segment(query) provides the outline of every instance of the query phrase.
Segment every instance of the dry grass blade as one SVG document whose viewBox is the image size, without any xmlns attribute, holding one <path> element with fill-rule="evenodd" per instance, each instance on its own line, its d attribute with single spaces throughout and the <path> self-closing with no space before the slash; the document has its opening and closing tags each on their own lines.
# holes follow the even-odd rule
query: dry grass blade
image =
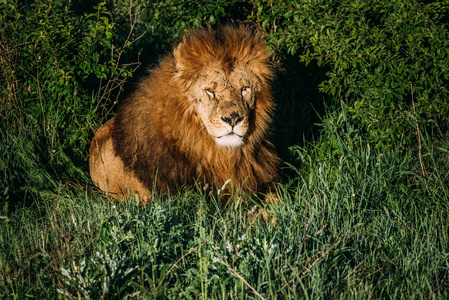
<svg viewBox="0 0 449 300">
<path fill-rule="evenodd" d="M 156 289 L 157 290 L 159 289 L 162 283 L 168 274 L 170 274 L 174 267 L 186 257 L 192 253 L 199 248 L 199 246 L 191 249 L 185 254 L 178 259 L 172 266 L 164 275 L 160 281 L 159 284 Z"/>
<path fill-rule="evenodd" d="M 225 266 L 226 266 L 229 272 L 233 275 L 241 280 L 261 299 L 265 300 L 265 299 L 261 294 L 257 292 L 257 290 L 253 287 L 239 274 L 223 259 L 217 254 L 218 259 L 219 257 L 219 262 Z"/>
</svg>

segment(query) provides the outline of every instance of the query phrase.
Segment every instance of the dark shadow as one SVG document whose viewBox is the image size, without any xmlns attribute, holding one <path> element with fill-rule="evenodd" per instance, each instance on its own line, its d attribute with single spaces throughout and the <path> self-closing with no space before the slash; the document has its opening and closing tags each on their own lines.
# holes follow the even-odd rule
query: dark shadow
<svg viewBox="0 0 449 300">
<path fill-rule="evenodd" d="M 290 56 L 286 56 L 282 61 L 277 72 L 277 76 L 273 83 L 273 93 L 277 106 L 274 118 L 272 140 L 275 145 L 279 155 L 284 162 L 297 166 L 297 160 L 295 154 L 289 149 L 293 146 L 301 146 L 318 138 L 320 117 L 324 115 L 327 95 L 319 92 L 319 85 L 325 78 L 326 69 L 323 67 L 319 67 L 313 62 L 307 65 L 300 62 L 298 57 Z M 288 174 L 288 168 L 285 168 L 284 173 Z"/>
</svg>

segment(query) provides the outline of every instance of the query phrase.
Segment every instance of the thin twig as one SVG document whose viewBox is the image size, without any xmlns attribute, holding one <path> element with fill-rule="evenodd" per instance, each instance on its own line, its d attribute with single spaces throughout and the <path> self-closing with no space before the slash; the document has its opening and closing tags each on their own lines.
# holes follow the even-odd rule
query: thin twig
<svg viewBox="0 0 449 300">
<path fill-rule="evenodd" d="M 235 276 L 244 282 L 259 298 L 265 300 L 265 299 L 261 294 L 257 292 L 255 288 L 250 285 L 246 280 L 233 269 L 231 267 L 228 263 L 217 254 L 217 255 L 219 258 L 219 262 L 226 266 L 231 274 Z"/>
<path fill-rule="evenodd" d="M 434 288 L 431 292 L 426 299 L 426 300 L 431 299 L 434 294 L 438 289 L 441 281 L 439 278 L 435 284 L 435 287 Z M 443 279 L 444 281 L 444 278 Z"/>
<path fill-rule="evenodd" d="M 191 249 L 185 254 L 178 259 L 172 266 L 164 275 L 159 283 L 159 284 L 156 289 L 157 290 L 158 290 L 164 280 L 169 273 L 171 273 L 171 272 L 176 265 L 187 256 L 196 250 L 199 246 Z"/>
<path fill-rule="evenodd" d="M 355 233 L 355 228 L 363 225 L 362 223 L 358 223 L 352 228 L 350 233 L 342 239 L 338 241 L 330 247 L 327 249 L 325 249 L 316 253 L 311 257 L 306 260 L 303 265 L 303 269 L 302 269 L 300 278 L 303 278 L 315 265 L 316 264 L 327 256 L 330 252 L 336 248 L 336 246 L 343 242 L 344 242 L 352 237 Z M 296 276 L 295 276 L 288 282 L 277 291 L 278 292 L 288 286 L 296 280 Z M 311 260 L 315 259 L 313 262 Z M 312 262 L 311 264 L 309 263 Z"/>
<path fill-rule="evenodd" d="M 43 133 L 45 137 L 46 135 L 46 121 L 45 114 L 43 106 L 42 94 L 42 90 L 40 86 L 40 82 L 39 63 L 39 58 L 35 56 L 34 54 L 37 65 L 37 69 L 36 67 L 37 73 L 37 77 L 36 79 L 38 87 L 38 92 L 40 101 L 40 105 L 42 113 L 43 119 Z"/>
<path fill-rule="evenodd" d="M 427 182 L 425 176 L 425 168 L 422 157 L 422 150 L 421 135 L 416 114 L 415 106 L 414 101 L 413 87 L 411 84 L 411 94 L 412 104 L 414 112 L 414 116 L 416 124 L 417 132 L 418 145 L 419 157 L 422 173 L 425 183 Z"/>
<path fill-rule="evenodd" d="M 307 227 L 307 215 L 309 203 L 310 202 L 306 201 L 306 205 L 303 216 L 303 227 L 304 225 L 303 232 L 303 238 L 302 247 L 305 251 L 306 247 L 307 237 L 306 231 Z"/>
</svg>

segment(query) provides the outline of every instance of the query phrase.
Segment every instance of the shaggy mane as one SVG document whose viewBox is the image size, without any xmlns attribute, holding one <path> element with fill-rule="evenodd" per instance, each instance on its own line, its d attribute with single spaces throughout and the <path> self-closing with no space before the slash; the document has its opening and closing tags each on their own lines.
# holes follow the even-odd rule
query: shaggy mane
<svg viewBox="0 0 449 300">
<path fill-rule="evenodd" d="M 260 35 L 255 34 L 244 28 L 221 27 L 217 30 L 207 29 L 198 30 L 183 39 L 173 52 L 161 61 L 140 84 L 137 90 L 121 104 L 114 120 L 112 134 L 114 151 L 123 161 L 126 167 L 151 191 L 155 186 L 157 191 L 164 194 L 174 193 L 180 185 L 193 184 L 196 180 L 219 189 L 230 178 L 235 188 L 250 192 L 266 193 L 277 179 L 279 161 L 267 136 L 274 104 L 271 98 L 269 83 L 273 75 L 269 62 L 269 54 Z M 243 146 L 235 149 L 220 147 L 207 132 L 188 98 L 190 86 L 194 84 L 204 66 L 218 65 L 227 72 L 231 72 L 236 64 L 243 64 L 256 76 L 261 88 L 256 95 L 256 105 L 250 116 L 251 121 L 247 140 Z"/>
</svg>

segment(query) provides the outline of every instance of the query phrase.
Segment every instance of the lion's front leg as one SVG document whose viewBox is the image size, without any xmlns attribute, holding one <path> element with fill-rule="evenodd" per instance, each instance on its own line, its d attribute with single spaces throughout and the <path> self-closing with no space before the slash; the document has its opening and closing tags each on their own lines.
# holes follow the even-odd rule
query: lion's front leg
<svg viewBox="0 0 449 300">
<path fill-rule="evenodd" d="M 100 189 L 108 196 L 118 199 L 129 196 L 131 194 L 136 194 L 139 198 L 140 203 L 148 202 L 151 198 L 149 189 L 144 186 L 138 178 L 134 175 L 132 171 L 126 168 L 122 160 L 114 151 L 112 138 L 111 134 L 113 129 L 113 118 L 107 122 L 96 132 L 89 150 L 90 158 L 90 171 L 91 177 L 95 185 Z"/>
</svg>

